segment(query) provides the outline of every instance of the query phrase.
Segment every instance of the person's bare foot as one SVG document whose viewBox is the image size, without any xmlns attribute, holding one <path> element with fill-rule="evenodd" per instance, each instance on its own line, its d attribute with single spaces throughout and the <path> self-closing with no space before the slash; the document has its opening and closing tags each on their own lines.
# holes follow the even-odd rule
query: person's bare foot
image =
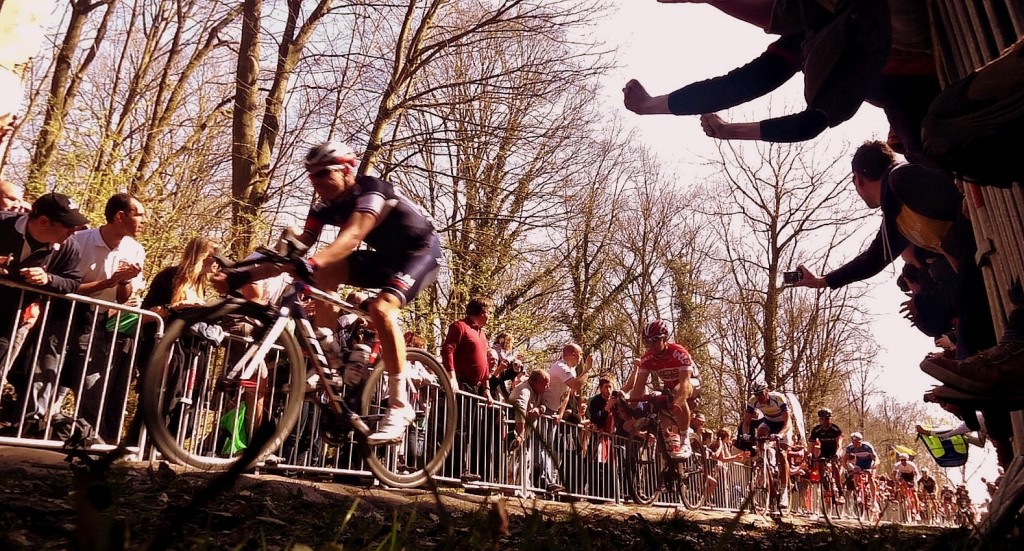
<svg viewBox="0 0 1024 551">
<path fill-rule="evenodd" d="M 646 114 L 645 106 L 651 99 L 650 95 L 639 81 L 632 79 L 626 83 L 623 89 L 624 100 L 624 104 L 627 109 L 638 114 Z"/>
</svg>

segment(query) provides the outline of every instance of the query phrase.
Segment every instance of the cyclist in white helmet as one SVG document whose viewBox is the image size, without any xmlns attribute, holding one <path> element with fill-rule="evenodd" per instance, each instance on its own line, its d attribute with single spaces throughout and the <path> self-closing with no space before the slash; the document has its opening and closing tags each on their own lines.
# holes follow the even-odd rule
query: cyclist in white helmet
<svg viewBox="0 0 1024 551">
<path fill-rule="evenodd" d="M 399 310 L 414 298 L 420 290 L 434 282 L 442 254 L 433 222 L 426 212 L 406 198 L 390 182 L 367 175 L 357 175 L 358 157 L 351 147 L 341 142 L 331 141 L 312 147 L 305 159 L 305 166 L 313 188 L 320 200 L 309 211 L 299 240 L 310 247 L 317 241 L 325 224 L 341 228 L 335 240 L 308 259 L 306 275 L 326 290 L 334 290 L 341 284 L 382 290 L 379 294 L 363 304 L 377 331 L 389 377 L 389 410 L 375 432 L 367 438 L 372 445 L 398 441 L 412 421 L 414 413 L 406 395 L 405 372 L 405 344 L 398 320 Z M 231 272 L 227 277 L 228 287 L 236 288 L 247 282 L 277 275 L 282 269 L 271 265 L 263 265 L 245 272 Z M 317 305 L 315 322 L 318 327 L 336 331 L 338 314 L 325 306 Z M 364 243 L 371 248 L 360 248 Z"/>
</svg>

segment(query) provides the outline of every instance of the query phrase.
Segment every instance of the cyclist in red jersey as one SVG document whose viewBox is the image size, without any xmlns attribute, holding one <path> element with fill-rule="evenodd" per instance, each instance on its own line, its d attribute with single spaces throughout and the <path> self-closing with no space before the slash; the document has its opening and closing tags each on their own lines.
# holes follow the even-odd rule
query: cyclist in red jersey
<svg viewBox="0 0 1024 551">
<path fill-rule="evenodd" d="M 669 438 L 669 454 L 675 458 L 685 458 L 691 454 L 690 442 L 686 435 L 690 424 L 691 413 L 688 400 L 694 392 L 696 377 L 695 366 L 686 348 L 676 343 L 667 342 L 670 332 L 668 324 L 662 320 L 654 320 L 645 326 L 643 336 L 646 351 L 637 369 L 636 381 L 630 392 L 630 398 L 635 400 L 642 398 L 650 373 L 656 373 L 661 380 L 670 405 L 668 411 L 677 427 L 680 442 L 676 445 L 677 440 L 674 435 Z"/>
</svg>

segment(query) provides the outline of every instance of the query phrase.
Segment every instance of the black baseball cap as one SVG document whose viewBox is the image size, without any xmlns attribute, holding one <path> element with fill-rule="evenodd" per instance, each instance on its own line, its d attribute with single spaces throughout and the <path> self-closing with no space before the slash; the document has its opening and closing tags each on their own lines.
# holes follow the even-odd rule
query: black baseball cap
<svg viewBox="0 0 1024 551">
<path fill-rule="evenodd" d="M 69 227 L 87 226 L 88 220 L 80 211 L 76 202 L 66 195 L 54 192 L 45 194 L 36 199 L 32 206 L 31 212 L 36 216 L 45 216 L 51 220 Z"/>
</svg>

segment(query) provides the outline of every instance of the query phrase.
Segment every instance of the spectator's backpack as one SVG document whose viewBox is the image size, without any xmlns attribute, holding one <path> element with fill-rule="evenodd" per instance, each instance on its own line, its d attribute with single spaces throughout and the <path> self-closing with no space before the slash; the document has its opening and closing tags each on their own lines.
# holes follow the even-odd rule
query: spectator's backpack
<svg viewBox="0 0 1024 551">
<path fill-rule="evenodd" d="M 1014 181 L 1024 181 L 1024 111 L 1024 39 L 1021 39 L 1000 57 L 943 90 L 932 104 L 922 125 L 923 150 L 933 161 L 957 175 L 981 185 L 1009 188 Z"/>
<path fill-rule="evenodd" d="M 939 466 L 945 468 L 959 467 L 965 464 L 968 458 L 968 448 L 969 444 L 964 435 L 958 435 L 947 438 L 942 438 L 932 435 L 919 435 L 918 439 L 924 443 L 928 451 Z"/>
</svg>

